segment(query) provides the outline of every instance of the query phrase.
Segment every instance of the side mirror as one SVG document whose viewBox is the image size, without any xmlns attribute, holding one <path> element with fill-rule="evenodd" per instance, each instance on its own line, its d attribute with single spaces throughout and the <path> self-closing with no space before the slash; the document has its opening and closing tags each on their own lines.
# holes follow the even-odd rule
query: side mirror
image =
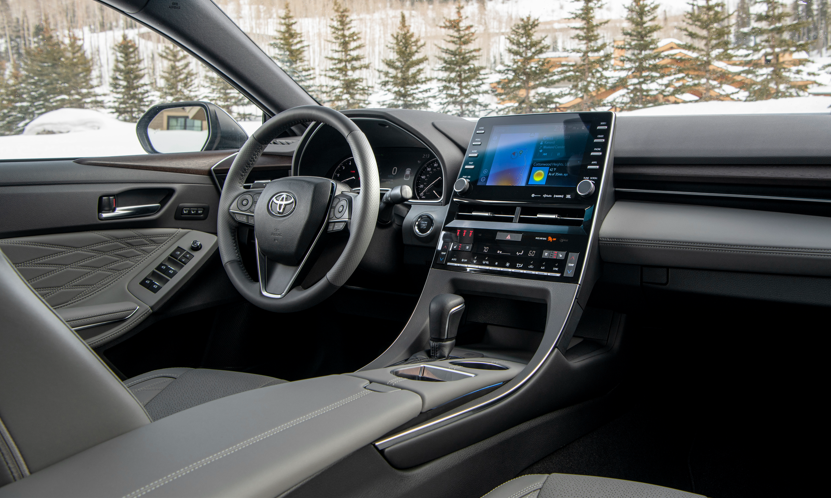
<svg viewBox="0 0 831 498">
<path fill-rule="evenodd" d="M 159 153 L 192 152 L 208 150 L 224 150 L 241 148 L 248 138 L 247 134 L 241 126 L 221 108 L 208 102 L 179 102 L 154 105 L 140 119 L 137 124 L 137 133 L 139 141 L 146 152 L 153 154 Z"/>
</svg>

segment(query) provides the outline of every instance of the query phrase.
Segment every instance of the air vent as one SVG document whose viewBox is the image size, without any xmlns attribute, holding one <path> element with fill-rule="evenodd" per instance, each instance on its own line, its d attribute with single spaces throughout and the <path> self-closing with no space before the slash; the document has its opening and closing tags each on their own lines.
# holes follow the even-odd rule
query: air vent
<svg viewBox="0 0 831 498">
<path fill-rule="evenodd" d="M 565 207 L 533 206 L 522 206 L 520 212 L 519 223 L 550 225 L 580 226 L 583 222 L 585 214 L 585 208 Z"/>
<path fill-rule="evenodd" d="M 459 204 L 459 209 L 456 215 L 456 219 L 501 222 L 513 222 L 516 212 L 516 206 L 500 205 L 470 204 Z"/>
</svg>

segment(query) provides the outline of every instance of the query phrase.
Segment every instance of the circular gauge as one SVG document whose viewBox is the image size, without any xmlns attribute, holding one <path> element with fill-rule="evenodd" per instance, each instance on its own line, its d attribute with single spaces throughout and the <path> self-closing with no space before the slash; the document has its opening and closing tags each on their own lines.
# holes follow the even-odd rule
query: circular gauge
<svg viewBox="0 0 831 498">
<path fill-rule="evenodd" d="M 417 200 L 441 200 L 443 193 L 443 175 L 441 167 L 437 159 L 434 158 L 423 165 L 416 175 L 415 184 L 415 192 Z"/>
<path fill-rule="evenodd" d="M 351 189 L 360 188 L 360 178 L 353 158 L 349 157 L 337 165 L 332 175 L 332 179 L 347 184 Z"/>
</svg>

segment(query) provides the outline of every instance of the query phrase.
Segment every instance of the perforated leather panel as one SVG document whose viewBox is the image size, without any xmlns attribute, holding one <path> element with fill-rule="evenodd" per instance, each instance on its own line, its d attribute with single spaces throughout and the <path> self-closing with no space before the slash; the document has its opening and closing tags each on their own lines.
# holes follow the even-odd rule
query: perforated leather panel
<svg viewBox="0 0 831 498">
<path fill-rule="evenodd" d="M 622 480 L 589 476 L 561 474 L 551 474 L 539 492 L 538 498 L 688 498 L 701 496 L 678 490 L 649 484 Z"/>
</svg>

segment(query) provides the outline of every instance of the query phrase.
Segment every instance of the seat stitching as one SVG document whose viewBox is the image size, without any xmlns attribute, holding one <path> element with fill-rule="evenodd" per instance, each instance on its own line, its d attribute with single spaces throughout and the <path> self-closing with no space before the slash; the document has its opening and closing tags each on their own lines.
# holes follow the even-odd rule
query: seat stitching
<svg viewBox="0 0 831 498">
<path fill-rule="evenodd" d="M 172 379 L 168 382 L 161 380 L 159 380 L 145 386 L 140 387 L 132 390 L 135 392 L 151 390 L 159 389 L 156 387 L 163 384 L 166 385 L 176 380 L 177 379 Z"/>
<path fill-rule="evenodd" d="M 492 493 L 502 487 L 514 481 L 527 477 L 536 475 L 539 476 L 543 476 L 547 478 L 547 475 L 543 474 L 529 474 L 525 475 L 522 475 L 507 481 L 485 495 L 481 498 L 485 498 Z M 539 483 L 539 489 L 545 484 L 545 480 L 543 480 L 542 483 Z M 538 484 L 530 485 L 528 487 L 533 487 Z"/>
<path fill-rule="evenodd" d="M 140 488 L 124 496 L 123 498 L 138 498 L 167 484 L 193 471 L 223 458 L 290 428 L 347 404 L 371 393 L 371 391 L 363 390 L 363 392 L 355 394 L 291 421 L 278 426 L 207 457 Z"/>
<path fill-rule="evenodd" d="M 124 383 L 127 387 L 131 387 L 146 381 L 158 378 L 167 378 L 178 379 L 178 376 L 168 373 L 161 373 L 163 374 L 158 374 L 145 377 L 140 377 L 132 380 L 128 383 L 126 380 Z"/>
</svg>

